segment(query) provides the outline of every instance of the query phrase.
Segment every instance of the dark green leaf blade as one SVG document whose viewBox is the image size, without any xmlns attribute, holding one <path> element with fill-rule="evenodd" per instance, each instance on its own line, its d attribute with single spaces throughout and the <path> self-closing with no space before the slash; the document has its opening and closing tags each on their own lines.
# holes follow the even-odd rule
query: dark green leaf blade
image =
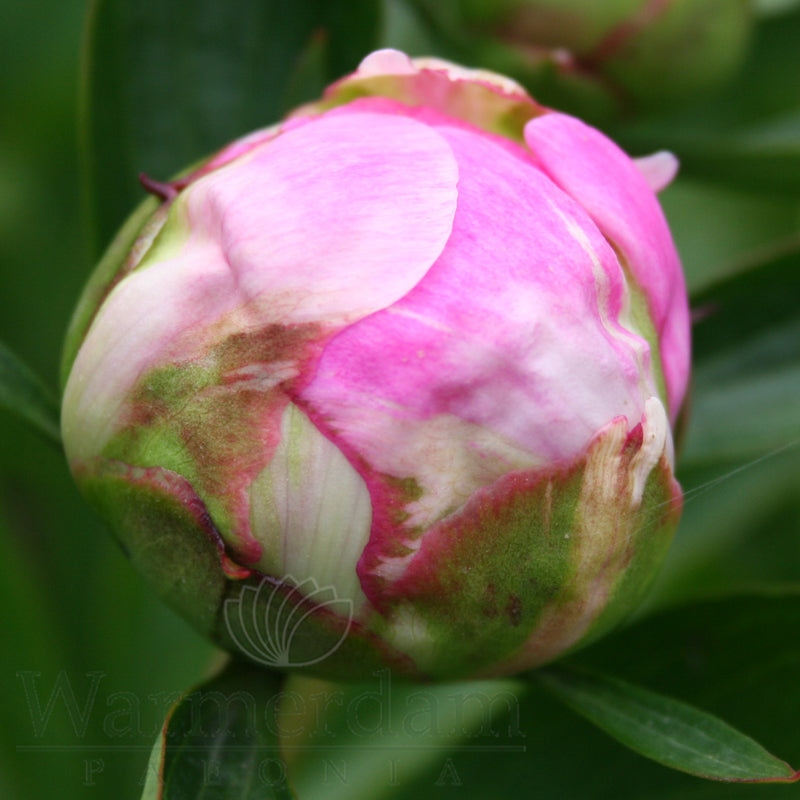
<svg viewBox="0 0 800 800">
<path fill-rule="evenodd" d="M 626 140 L 635 151 L 654 149 L 655 139 L 661 140 L 661 146 L 678 154 L 682 170 L 687 174 L 762 191 L 795 194 L 800 190 L 800 119 L 800 113 L 793 112 L 781 117 L 745 127 L 722 136 L 709 131 L 683 132 L 675 125 L 664 125 L 661 132 L 637 137 L 630 135 Z"/>
<path fill-rule="evenodd" d="M 750 588 L 796 581 L 800 564 L 798 526 L 800 459 L 800 332 L 800 238 L 796 235 L 779 238 L 771 245 L 755 250 L 692 296 L 696 319 L 693 329 L 693 372 L 686 433 L 679 451 L 678 476 L 684 490 L 684 517 L 651 598 L 657 605 L 691 597 L 727 594 Z"/>
<path fill-rule="evenodd" d="M 183 696 L 170 712 L 152 754 L 142 800 L 290 800 L 295 797 L 288 784 L 285 764 L 279 749 L 276 708 L 284 676 L 232 661 L 221 674 Z"/>
<path fill-rule="evenodd" d="M 785 242 L 782 249 L 765 257 L 758 263 L 708 288 L 693 299 L 701 316 L 693 330 L 695 358 L 693 394 L 690 417 L 690 431 L 682 457 L 682 464 L 706 463 L 721 459 L 756 458 L 800 440 L 800 407 L 796 401 L 800 388 L 800 312 L 797 302 L 800 291 L 800 238 Z"/>
<path fill-rule="evenodd" d="M 327 77 L 333 79 L 354 70 L 367 53 L 375 48 L 380 33 L 382 20 L 382 4 L 373 0 L 324 0 L 319 6 L 319 12 L 327 42 Z"/>
<path fill-rule="evenodd" d="M 56 444 L 60 444 L 60 433 L 58 404 L 43 382 L 0 341 L 0 408 L 5 408 L 23 419 L 38 431 Z"/>
<path fill-rule="evenodd" d="M 323 797 L 329 800 L 375 800 L 394 797 L 421 776 L 435 776 L 422 792 L 415 786 L 412 797 L 450 797 L 442 787 L 462 789 L 457 775 L 452 772 L 452 758 L 464 754 L 490 774 L 499 760 L 525 759 L 527 742 L 518 717 L 520 700 L 530 694 L 531 684 L 521 678 L 511 678 L 422 684 L 395 679 L 389 669 L 375 670 L 371 681 L 338 684 L 293 674 L 286 683 L 286 700 L 281 721 L 282 743 L 290 763 L 294 787 L 301 798 Z M 489 743 L 475 744 L 483 736 Z"/>
<path fill-rule="evenodd" d="M 735 782 L 792 782 L 800 779 L 800 775 L 787 764 L 769 753 L 759 744 L 716 717 L 690 705 L 612 677 L 563 667 L 554 667 L 535 673 L 542 683 L 571 708 L 633 750 L 666 766 L 704 778 Z"/>
</svg>

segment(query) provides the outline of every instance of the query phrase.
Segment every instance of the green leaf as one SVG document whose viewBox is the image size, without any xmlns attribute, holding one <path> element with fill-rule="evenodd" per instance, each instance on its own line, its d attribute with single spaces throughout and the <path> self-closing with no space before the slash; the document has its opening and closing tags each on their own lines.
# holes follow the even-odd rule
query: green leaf
<svg viewBox="0 0 800 800">
<path fill-rule="evenodd" d="M 793 759 L 800 758 L 800 733 L 795 724 L 800 702 L 797 680 L 800 669 L 800 641 L 793 633 L 800 625 L 800 585 L 793 588 L 685 604 L 654 615 L 578 654 L 571 661 L 570 665 L 597 673 L 613 674 L 619 679 L 642 685 L 697 706 L 745 731 L 771 751 L 777 750 Z M 755 796 L 772 797 L 775 791 L 764 786 Z"/>
<path fill-rule="evenodd" d="M 0 341 L 0 408 L 5 408 L 22 418 L 38 431 L 56 444 L 60 444 L 60 434 L 58 404 L 43 382 L 4 345 Z"/>
<path fill-rule="evenodd" d="M 252 800 L 290 799 L 295 796 L 288 785 L 285 763 L 279 750 L 276 712 L 283 676 L 233 661 L 221 674 L 183 696 L 170 712 L 152 754 L 142 800 Z"/>
<path fill-rule="evenodd" d="M 695 181 L 680 176 L 658 196 L 666 215 L 683 264 L 690 295 L 694 296 L 725 279 L 752 267 L 755 261 L 764 261 L 764 253 L 797 235 L 800 203 L 787 202 L 783 196 L 742 191 L 714 183 Z"/>
<path fill-rule="evenodd" d="M 63 760 L 50 763 L 47 770 L 37 769 L 28 759 L 11 756 L 18 747 L 30 743 L 34 716 L 25 676 L 38 672 L 64 657 L 64 630 L 54 618 L 38 583 L 41 567 L 25 550 L 25 544 L 6 523 L 4 509 L 0 506 L 0 562 L 3 572 L 0 582 L 0 607 L 15 610 L 5 616 L 3 633 L 5 645 L 0 653 L 0 674 L 7 676 L 0 686 L 0 706 L 3 710 L 3 724 L 0 728 L 0 752 L 8 756 L 0 764 L 0 785 L 5 780 L 19 784 L 17 793 L 1 785 L 2 797 L 51 796 L 58 786 L 69 780 L 72 766 Z M 68 720 L 56 714 L 47 719 L 48 723 L 34 740 L 38 745 L 65 740 L 72 731 Z"/>
<path fill-rule="evenodd" d="M 412 783 L 417 776 L 433 774 L 433 796 L 441 797 L 441 786 L 459 785 L 450 767 L 452 758 L 462 752 L 487 769 L 499 758 L 525 758 L 526 736 L 519 730 L 519 699 L 530 691 L 528 683 L 518 678 L 419 685 L 393 678 L 389 669 L 376 670 L 372 680 L 344 685 L 292 675 L 287 682 L 281 718 L 282 746 L 287 755 L 292 780 L 300 797 L 323 797 L 327 800 L 375 800 L 382 797 L 395 797 L 399 787 Z M 479 736 L 488 738 L 490 745 L 475 743 Z"/>
<path fill-rule="evenodd" d="M 784 762 L 774 757 L 756 742 L 714 716 L 687 704 L 611 677 L 562 667 L 555 667 L 535 673 L 545 686 L 571 708 L 636 752 L 669 767 L 701 777 L 725 781 L 764 782 L 771 781 L 791 782 L 800 779 L 800 775 Z"/>
<path fill-rule="evenodd" d="M 663 127 L 658 133 L 643 133 L 637 137 L 627 137 L 632 150 L 648 150 L 660 147 L 675 152 L 685 173 L 759 190 L 780 192 L 786 195 L 800 192 L 800 111 L 793 111 L 726 132 L 698 130 L 682 130 L 677 124 Z"/>
<path fill-rule="evenodd" d="M 758 587 L 785 587 L 795 583 L 800 572 L 800 446 L 756 459 L 728 464 L 720 463 L 683 471 L 680 477 L 685 491 L 683 518 L 662 570 L 657 578 L 649 599 L 651 608 L 710 597 L 728 596 Z"/>
<path fill-rule="evenodd" d="M 682 606 L 651 616 L 572 656 L 570 666 L 607 674 L 695 705 L 747 732 L 769 750 L 785 756 L 791 761 L 800 760 L 800 728 L 796 723 L 800 700 L 800 639 L 794 634 L 800 627 L 800 589 L 770 596 L 748 596 Z M 386 754 L 382 773 L 376 773 L 374 785 L 396 800 L 415 800 L 469 797 L 473 800 L 489 800 L 518 794 L 521 786 L 530 797 L 605 800 L 612 795 L 620 800 L 730 800 L 740 795 L 748 800 L 779 800 L 797 795 L 797 787 L 774 782 L 738 786 L 727 782 L 706 780 L 662 766 L 627 749 L 595 726 L 586 724 L 531 676 L 526 676 L 525 686 L 509 690 L 518 699 L 488 727 L 475 726 L 462 748 L 456 742 L 448 752 L 433 753 L 428 769 L 419 775 L 405 775 L 402 754 Z M 390 759 L 397 757 L 399 785 L 390 786 Z M 502 746 L 513 742 L 522 748 L 504 752 Z M 510 729 L 516 734 L 511 741 L 506 735 Z"/>
<path fill-rule="evenodd" d="M 696 319 L 693 331 L 694 366 L 686 435 L 678 463 L 678 475 L 685 492 L 684 515 L 652 597 L 655 604 L 738 591 L 755 586 L 772 586 L 796 579 L 800 569 L 800 439 L 800 319 L 800 239 L 795 235 L 744 260 L 692 296 Z"/>
<path fill-rule="evenodd" d="M 235 138 L 278 121 L 291 104 L 312 98 L 324 85 L 356 67 L 360 59 L 376 45 L 380 27 L 380 4 L 361 0 L 356 3 L 339 0 L 197 0 L 93 0 L 84 57 L 84 115 L 83 147 L 88 170 L 90 208 L 95 228 L 94 252 L 98 253 L 143 195 L 137 179 L 142 172 L 162 181 Z"/>
<path fill-rule="evenodd" d="M 693 330 L 695 358 L 693 391 L 690 409 L 690 428 L 682 458 L 682 465 L 705 463 L 723 459 L 753 459 L 800 443 L 800 325 L 800 240 L 796 239 L 784 250 L 695 296 L 694 303 L 700 318 Z"/>
</svg>

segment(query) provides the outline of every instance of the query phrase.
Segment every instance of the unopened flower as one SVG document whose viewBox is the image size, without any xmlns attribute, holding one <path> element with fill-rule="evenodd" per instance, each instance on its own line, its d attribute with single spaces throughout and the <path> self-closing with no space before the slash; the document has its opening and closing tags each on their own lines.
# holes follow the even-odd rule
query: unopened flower
<svg viewBox="0 0 800 800">
<path fill-rule="evenodd" d="M 430 59 L 411 60 L 396 51 L 378 51 L 360 69 L 279 125 L 238 140 L 162 193 L 110 249 L 80 304 L 67 344 L 62 427 L 69 461 L 79 486 L 114 529 L 129 555 L 171 603 L 218 643 L 274 667 L 308 667 L 333 676 L 364 676 L 381 663 L 418 678 L 506 674 L 547 662 L 601 634 L 637 605 L 668 545 L 682 502 L 673 473 L 672 428 L 683 402 L 690 367 L 687 304 L 679 261 L 654 191 L 672 177 L 675 161 L 665 153 L 635 163 L 597 130 L 540 106 L 508 79 Z"/>
<path fill-rule="evenodd" d="M 476 46 L 490 62 L 501 64 L 527 84 L 596 112 L 635 108 L 663 109 L 664 105 L 688 101 L 723 84 L 741 67 L 753 27 L 754 9 L 750 0 L 564 0 L 456 0 L 456 6 L 460 13 L 459 27 L 472 29 Z"/>
</svg>

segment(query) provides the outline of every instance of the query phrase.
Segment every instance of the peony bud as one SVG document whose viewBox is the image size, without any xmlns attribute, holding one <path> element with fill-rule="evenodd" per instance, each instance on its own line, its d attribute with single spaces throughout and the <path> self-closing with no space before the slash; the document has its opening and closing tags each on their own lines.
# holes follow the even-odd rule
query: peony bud
<svg viewBox="0 0 800 800">
<path fill-rule="evenodd" d="M 687 301 L 679 261 L 654 191 L 670 179 L 676 164 L 666 153 L 635 163 L 594 128 L 540 106 L 508 78 L 384 50 L 369 56 L 357 71 L 279 125 L 238 140 L 182 179 L 158 189 L 163 198 L 135 216 L 111 247 L 85 294 L 68 337 L 62 427 L 69 463 L 81 489 L 112 526 L 130 557 L 172 604 L 221 645 L 270 666 L 308 668 L 334 677 L 364 677 L 381 664 L 419 678 L 508 674 L 545 663 L 603 633 L 637 605 L 666 549 L 679 516 L 682 495 L 673 475 L 672 428 L 683 402 L 690 367 Z"/>
<path fill-rule="evenodd" d="M 751 0 L 546 0 L 456 0 L 465 24 L 474 30 L 491 61 L 497 61 L 522 80 L 581 106 L 611 108 L 615 106 L 657 109 L 691 99 L 724 84 L 742 64 L 754 20 Z"/>
</svg>

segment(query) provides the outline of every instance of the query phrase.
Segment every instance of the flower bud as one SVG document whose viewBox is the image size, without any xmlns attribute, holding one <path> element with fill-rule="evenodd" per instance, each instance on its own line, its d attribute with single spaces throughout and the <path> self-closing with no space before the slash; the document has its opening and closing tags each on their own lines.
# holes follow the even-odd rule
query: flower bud
<svg viewBox="0 0 800 800">
<path fill-rule="evenodd" d="M 508 674 L 545 663 L 603 633 L 637 605 L 670 541 L 680 510 L 681 492 L 674 478 L 671 429 L 685 396 L 690 364 L 687 301 L 679 261 L 654 192 L 674 174 L 674 158 L 664 153 L 635 163 L 603 135 L 574 118 L 541 107 L 506 77 L 381 50 L 365 59 L 358 71 L 280 124 L 238 140 L 180 180 L 156 188 L 159 195 L 124 228 L 88 286 L 67 339 L 62 423 L 67 456 L 78 485 L 115 531 L 128 555 L 176 608 L 215 641 L 269 667 L 306 668 L 335 677 L 367 676 L 380 665 L 419 679 Z"/>
<path fill-rule="evenodd" d="M 492 45 L 486 51 L 489 58 L 500 63 L 525 82 L 591 108 L 631 107 L 657 108 L 695 97 L 716 87 L 732 76 L 742 62 L 752 25 L 752 4 L 747 0 L 543 0 L 457 0 L 465 23 Z"/>
</svg>

